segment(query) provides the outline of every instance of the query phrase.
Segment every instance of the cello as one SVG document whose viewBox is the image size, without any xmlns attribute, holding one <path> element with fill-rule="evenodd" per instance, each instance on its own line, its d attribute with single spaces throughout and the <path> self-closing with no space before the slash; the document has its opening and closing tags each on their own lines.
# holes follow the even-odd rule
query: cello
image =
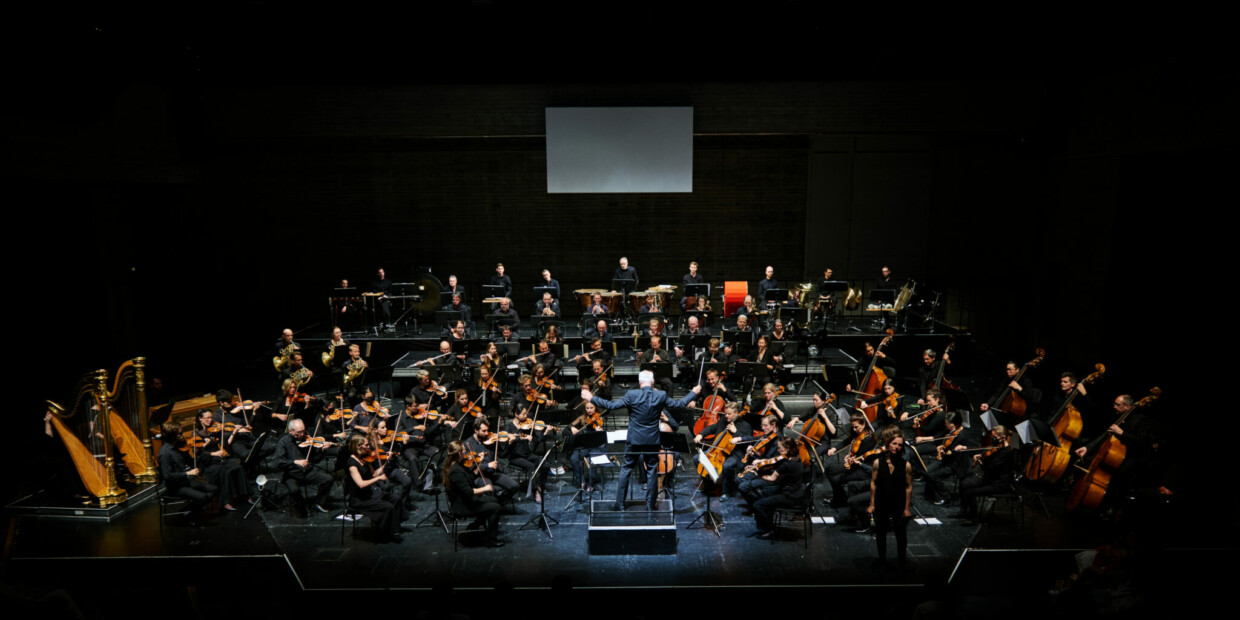
<svg viewBox="0 0 1240 620">
<path fill-rule="evenodd" d="M 869 367 L 860 384 L 861 392 L 869 396 L 880 394 L 883 383 L 888 379 L 885 373 L 876 363 L 880 358 L 879 354 L 885 346 L 889 344 L 894 335 L 894 330 L 889 328 L 886 332 L 887 336 L 882 340 L 876 350 Z M 862 411 L 869 422 L 873 423 L 877 416 L 879 403 L 864 408 Z"/>
<path fill-rule="evenodd" d="M 1067 510 L 1075 510 L 1079 507 L 1088 510 L 1095 510 L 1099 507 L 1107 492 L 1109 484 L 1114 474 L 1126 459 L 1127 447 L 1114 435 L 1108 432 L 1098 439 L 1101 443 L 1089 467 L 1084 470 L 1085 474 L 1075 482 L 1068 496 Z M 1114 423 L 1121 426 L 1136 409 L 1150 405 L 1160 397 L 1162 392 L 1160 388 L 1155 387 L 1150 390 L 1151 394 L 1137 402 Z"/>
<path fill-rule="evenodd" d="M 1035 448 L 1026 466 L 1026 477 L 1033 481 L 1043 481 L 1053 484 L 1061 478 L 1071 460 L 1070 446 L 1078 438 L 1083 427 L 1083 422 L 1080 411 L 1071 403 L 1080 391 L 1074 388 L 1067 396 L 1065 400 L 1050 422 L 1057 439 L 1056 444 L 1045 442 Z M 1082 380 L 1084 384 L 1091 385 L 1106 372 L 1105 366 L 1099 362 L 1095 367 L 1095 371 Z"/>
<path fill-rule="evenodd" d="M 1023 419 L 1027 411 L 1027 403 L 1021 395 L 1012 389 L 1009 382 L 998 400 L 997 408 L 1001 411 Z M 1043 361 L 1046 353 L 1044 349 L 1039 347 L 1035 349 L 1036 357 L 1025 364 L 1011 381 L 1019 383 L 1028 369 L 1035 368 Z"/>
</svg>

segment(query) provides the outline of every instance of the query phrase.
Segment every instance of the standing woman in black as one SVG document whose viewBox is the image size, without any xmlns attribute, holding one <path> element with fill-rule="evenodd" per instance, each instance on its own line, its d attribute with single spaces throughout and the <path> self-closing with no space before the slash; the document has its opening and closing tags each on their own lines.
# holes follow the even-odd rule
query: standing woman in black
<svg viewBox="0 0 1240 620">
<path fill-rule="evenodd" d="M 900 570 L 904 568 L 907 544 L 907 522 L 911 518 L 912 466 L 903 458 L 904 438 L 898 426 L 890 424 L 881 431 L 881 441 L 885 451 L 874 463 L 870 486 L 871 496 L 868 511 L 875 521 L 875 529 L 880 571 L 886 566 L 886 536 L 889 529 L 894 529 L 897 543 L 897 563 Z"/>
</svg>

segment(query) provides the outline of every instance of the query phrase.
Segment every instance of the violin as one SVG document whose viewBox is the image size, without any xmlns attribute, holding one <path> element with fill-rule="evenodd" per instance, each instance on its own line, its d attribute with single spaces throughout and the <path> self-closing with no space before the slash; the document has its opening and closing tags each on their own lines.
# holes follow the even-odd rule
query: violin
<svg viewBox="0 0 1240 620">
<path fill-rule="evenodd" d="M 351 421 L 355 415 L 353 411 L 349 409 L 344 409 L 328 415 L 326 417 L 327 420 L 332 422 L 340 420 Z"/>
<path fill-rule="evenodd" d="M 748 472 L 759 472 L 760 470 L 769 468 L 788 457 L 785 455 L 780 455 L 774 457 L 757 460 L 745 467 L 742 471 L 737 474 L 738 479 L 743 478 Z"/>
<path fill-rule="evenodd" d="M 439 413 L 437 410 L 429 410 L 424 412 L 419 412 L 413 415 L 414 419 L 421 421 L 428 420 L 432 421 L 445 420 L 451 420 L 454 418 L 446 414 Z"/>
<path fill-rule="evenodd" d="M 317 448 L 321 449 L 337 445 L 333 442 L 329 441 L 323 437 L 308 437 L 297 445 L 301 448 Z"/>
<path fill-rule="evenodd" d="M 177 448 L 180 451 L 185 452 L 189 452 L 193 450 L 205 448 L 207 444 L 207 440 L 190 431 L 188 436 L 184 436 L 185 440 L 185 443 Z"/>
<path fill-rule="evenodd" d="M 958 427 L 955 431 L 951 432 L 945 439 L 944 443 L 937 447 L 936 452 L 937 452 L 936 459 L 941 461 L 944 456 L 952 453 L 953 452 L 950 447 L 955 438 L 961 431 L 963 427 Z"/>
<path fill-rule="evenodd" d="M 850 469 L 853 463 L 862 462 L 872 457 L 883 453 L 884 449 L 880 447 L 866 452 L 859 457 L 855 457 L 851 455 L 847 456 L 844 461 L 844 465 L 845 469 Z"/>
<path fill-rule="evenodd" d="M 558 431 L 559 427 L 548 425 L 543 421 L 527 420 L 527 422 L 521 424 L 517 424 L 517 428 L 522 431 L 527 432 L 531 431 L 544 432 L 548 430 L 553 431 Z"/>
<path fill-rule="evenodd" d="M 205 429 L 209 433 L 234 432 L 239 429 L 247 428 L 242 425 L 230 422 L 226 422 L 224 423 L 216 423 Z"/>
<path fill-rule="evenodd" d="M 604 422 L 601 411 L 596 411 L 589 415 L 583 414 L 574 420 L 570 426 L 578 426 L 582 428 L 591 427 L 594 431 L 602 430 L 604 426 Z"/>
<path fill-rule="evenodd" d="M 917 414 L 912 420 L 912 425 L 914 429 L 918 429 L 919 433 L 917 434 L 921 434 L 920 430 L 924 420 L 927 420 L 934 413 L 938 410 L 943 408 L 943 404 L 938 406 L 928 409 Z"/>
<path fill-rule="evenodd" d="M 525 398 L 529 403 L 541 405 L 546 405 L 553 402 L 548 395 L 542 394 L 535 390 L 533 390 L 526 393 Z"/>
<path fill-rule="evenodd" d="M 517 436 L 507 432 L 508 431 L 500 431 L 491 434 L 486 440 L 480 443 L 489 446 L 497 444 L 495 443 L 509 442 L 518 438 Z"/>
<path fill-rule="evenodd" d="M 750 447 L 742 458 L 742 463 L 747 463 L 750 456 L 758 453 L 764 449 L 770 442 L 776 438 L 776 433 L 773 432 L 766 435 L 760 439 Z"/>
</svg>

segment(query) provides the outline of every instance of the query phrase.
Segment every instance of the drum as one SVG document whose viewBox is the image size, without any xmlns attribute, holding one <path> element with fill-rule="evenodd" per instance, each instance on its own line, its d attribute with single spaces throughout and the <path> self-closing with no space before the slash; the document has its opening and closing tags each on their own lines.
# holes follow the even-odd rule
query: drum
<svg viewBox="0 0 1240 620">
<path fill-rule="evenodd" d="M 605 292 L 601 294 L 603 303 L 608 311 L 609 315 L 614 315 L 618 313 L 620 308 L 623 294 L 619 293 L 615 293 Z"/>
<path fill-rule="evenodd" d="M 605 289 L 577 289 L 573 291 L 578 297 L 583 311 L 588 309 L 592 304 L 592 297 L 594 293 L 604 293 Z"/>
</svg>

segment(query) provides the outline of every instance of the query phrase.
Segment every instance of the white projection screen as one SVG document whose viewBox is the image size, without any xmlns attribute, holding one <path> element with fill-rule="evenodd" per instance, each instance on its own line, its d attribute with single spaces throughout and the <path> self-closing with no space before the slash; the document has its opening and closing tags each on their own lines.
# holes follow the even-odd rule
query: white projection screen
<svg viewBox="0 0 1240 620">
<path fill-rule="evenodd" d="M 619 193 L 692 192 L 693 136 L 693 107 L 547 107 L 546 115 L 547 193 Z"/>
</svg>

